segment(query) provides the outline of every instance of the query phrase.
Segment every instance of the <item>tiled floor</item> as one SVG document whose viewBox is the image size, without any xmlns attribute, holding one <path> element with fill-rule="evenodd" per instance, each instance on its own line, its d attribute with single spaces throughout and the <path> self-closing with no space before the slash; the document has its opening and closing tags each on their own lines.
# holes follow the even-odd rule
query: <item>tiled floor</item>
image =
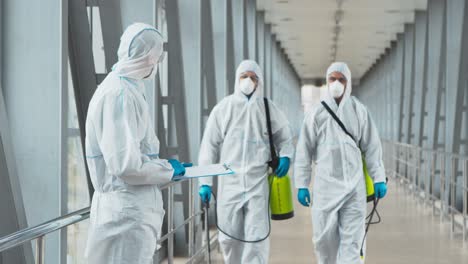
<svg viewBox="0 0 468 264">
<path fill-rule="evenodd" d="M 461 235 L 456 235 L 451 239 L 450 226 L 448 222 L 440 223 L 438 216 L 432 216 L 432 210 L 422 204 L 407 194 L 403 187 L 390 182 L 388 195 L 379 205 L 379 211 L 382 217 L 382 223 L 371 227 L 367 244 L 367 258 L 366 263 L 391 264 L 399 263 L 424 264 L 468 264 L 468 245 L 462 243 Z M 316 263 L 311 239 L 312 233 L 310 210 L 295 203 L 295 217 L 287 221 L 272 221 L 272 229 L 270 256 L 270 263 L 286 264 L 293 263 Z M 213 256 L 213 263 L 223 263 L 221 255 L 215 252 Z"/>
</svg>

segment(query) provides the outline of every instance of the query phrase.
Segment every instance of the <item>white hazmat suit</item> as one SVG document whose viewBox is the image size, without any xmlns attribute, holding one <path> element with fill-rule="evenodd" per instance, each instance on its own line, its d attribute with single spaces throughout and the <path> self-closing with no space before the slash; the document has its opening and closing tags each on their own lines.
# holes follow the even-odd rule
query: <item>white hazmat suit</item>
<svg viewBox="0 0 468 264">
<path fill-rule="evenodd" d="M 366 193 L 361 152 L 355 141 L 345 133 L 324 107 L 321 105 L 306 115 L 297 146 L 294 176 L 296 188 L 308 188 L 311 180 L 311 168 L 312 160 L 316 165 L 315 177 L 313 186 L 312 211 L 313 237 L 318 263 L 324 264 L 345 263 L 361 263 L 360 256 L 360 249 L 365 229 L 366 207 Z M 340 72 L 347 78 L 347 85 L 343 99 L 339 106 L 329 92 L 325 101 L 341 120 L 347 129 L 358 141 L 366 162 L 368 170 L 375 183 L 385 182 L 385 173 L 382 158 L 381 143 L 375 126 L 366 107 L 351 95 L 352 88 L 350 71 L 345 63 L 333 63 L 327 71 L 327 77 L 333 72 Z"/>
<path fill-rule="evenodd" d="M 157 63 L 163 52 L 163 39 L 157 30 L 149 25 L 139 23 L 129 26 L 122 36 L 118 54 L 119 60 L 96 91 L 90 103 L 86 123 L 86 155 L 91 178 L 95 191 L 92 201 L 88 241 L 85 255 L 89 264 L 107 263 L 120 264 L 138 263 L 145 264 L 153 263 L 153 257 L 156 247 L 156 242 L 160 235 L 164 213 L 162 197 L 158 185 L 170 182 L 174 171 L 170 163 L 158 158 L 159 150 L 159 142 L 152 126 L 148 104 L 145 100 L 145 88 L 143 79 L 153 78 L 157 70 Z"/>
<path fill-rule="evenodd" d="M 207 122 L 200 150 L 199 165 L 210 164 L 219 162 L 230 164 L 235 173 L 233 176 L 218 177 L 218 223 L 221 229 L 234 237 L 249 241 L 261 239 L 267 235 L 268 231 L 269 219 L 268 210 L 269 202 L 268 167 L 267 163 L 270 159 L 270 152 L 265 110 L 263 98 L 263 76 L 260 68 L 255 61 L 243 61 L 236 70 L 235 92 L 224 99 L 214 107 Z M 245 243 L 232 239 L 220 232 L 219 241 L 224 255 L 225 263 L 267 263 L 269 254 L 269 239 L 256 243 Z M 286 118 L 276 105 L 269 101 L 274 143 L 280 157 L 288 157 L 292 159 L 294 153 L 292 133 Z M 258 80 L 257 87 L 250 99 L 240 91 L 239 79 L 242 74 L 249 71 L 257 74 Z M 212 178 L 205 178 L 200 180 L 201 185 L 212 185 Z"/>
</svg>

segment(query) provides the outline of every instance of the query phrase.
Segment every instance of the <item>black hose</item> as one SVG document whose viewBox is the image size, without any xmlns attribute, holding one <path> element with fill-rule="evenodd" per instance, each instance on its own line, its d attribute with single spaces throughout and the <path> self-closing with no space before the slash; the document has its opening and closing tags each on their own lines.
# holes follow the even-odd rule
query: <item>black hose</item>
<svg viewBox="0 0 468 264">
<path fill-rule="evenodd" d="M 213 197 L 215 201 L 215 221 L 217 229 L 222 233 L 228 237 L 235 240 L 245 243 L 257 243 L 261 242 L 265 240 L 269 237 L 271 233 L 271 229 L 270 210 L 270 206 L 269 204 L 271 192 L 271 186 L 269 186 L 270 188 L 269 187 L 268 204 L 267 202 L 268 210 L 267 216 L 268 220 L 268 225 L 269 227 L 268 232 L 266 236 L 260 239 L 254 240 L 247 240 L 241 239 L 229 234 L 223 230 L 222 230 L 218 224 L 217 211 L 217 200 L 216 195 L 212 192 Z"/>
<path fill-rule="evenodd" d="M 366 220 L 369 219 L 369 220 L 366 224 L 365 234 L 363 238 L 361 246 L 360 253 L 361 258 L 365 257 L 364 256 L 363 249 L 364 244 L 369 228 L 371 224 L 375 224 L 380 223 L 381 218 L 380 217 L 379 213 L 377 211 L 377 207 L 379 200 L 380 199 L 376 199 L 374 202 L 374 204 L 371 212 L 367 218 L 366 216 Z M 372 220 L 374 213 L 377 213 L 379 220 L 376 222 L 372 222 Z"/>
</svg>

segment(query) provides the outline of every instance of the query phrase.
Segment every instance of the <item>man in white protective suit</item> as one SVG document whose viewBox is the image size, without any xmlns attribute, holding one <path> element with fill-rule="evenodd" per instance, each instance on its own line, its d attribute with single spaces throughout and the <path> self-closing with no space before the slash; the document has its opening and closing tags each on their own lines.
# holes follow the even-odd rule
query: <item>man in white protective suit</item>
<svg viewBox="0 0 468 264">
<path fill-rule="evenodd" d="M 247 60 L 241 63 L 236 71 L 235 88 L 234 94 L 228 96 L 215 106 L 208 119 L 200 149 L 199 158 L 199 165 L 217 163 L 219 162 L 229 164 L 235 173 L 233 176 L 218 177 L 217 219 L 220 230 L 219 241 L 226 263 L 268 263 L 269 251 L 269 204 L 268 163 L 271 159 L 263 93 L 263 75 L 260 68 L 256 62 Z M 279 165 L 275 172 L 280 177 L 285 176 L 289 169 L 289 165 L 294 153 L 292 133 L 286 117 L 275 104 L 268 100 L 274 144 L 279 153 Z M 210 200 L 212 182 L 212 178 L 202 178 L 200 182 L 200 194 L 202 201 L 206 202 Z"/>
<path fill-rule="evenodd" d="M 340 264 L 361 263 L 360 250 L 365 231 L 366 207 L 366 199 L 367 195 L 363 171 L 362 152 L 364 156 L 368 171 L 374 181 L 375 193 L 377 198 L 383 198 L 387 190 L 385 172 L 382 157 L 381 142 L 375 125 L 366 107 L 352 96 L 351 73 L 346 63 L 335 62 L 328 69 L 326 74 L 328 95 L 324 101 L 333 113 L 339 118 L 350 135 L 345 132 L 324 106 L 320 105 L 306 115 L 297 146 L 294 174 L 295 185 L 298 189 L 298 201 L 305 206 L 312 206 L 313 241 L 319 264 Z M 311 166 L 312 162 L 316 163 L 313 190 L 313 196 L 311 201 L 308 188 L 310 184 L 312 171 Z"/>
<path fill-rule="evenodd" d="M 88 239 L 85 255 L 88 264 L 128 264 L 132 263 L 152 264 L 157 241 L 160 236 L 164 213 L 162 196 L 158 186 L 170 182 L 173 176 L 185 174 L 184 165 L 176 160 L 159 159 L 159 141 L 155 134 L 150 115 L 149 106 L 145 98 L 145 80 L 152 79 L 156 75 L 158 64 L 163 59 L 163 39 L 159 31 L 150 25 L 135 23 L 128 27 L 122 35 L 118 53 L 118 61 L 105 79 L 97 89 L 90 103 L 86 123 L 86 156 L 92 183 L 95 189 L 92 201 Z"/>
</svg>

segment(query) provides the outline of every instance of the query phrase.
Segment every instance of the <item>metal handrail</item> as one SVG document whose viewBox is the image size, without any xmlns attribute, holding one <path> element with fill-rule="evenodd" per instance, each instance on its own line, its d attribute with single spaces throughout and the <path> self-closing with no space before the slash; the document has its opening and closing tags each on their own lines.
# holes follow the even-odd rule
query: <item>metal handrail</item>
<svg viewBox="0 0 468 264">
<path fill-rule="evenodd" d="M 393 176 L 401 180 L 401 183 L 407 184 L 413 192 L 416 197 L 422 198 L 426 204 L 432 204 L 433 216 L 436 211 L 436 201 L 440 200 L 440 207 L 439 211 L 440 221 L 450 218 L 452 234 L 455 232 L 456 221 L 455 220 L 456 216 L 460 216 L 462 220 L 461 228 L 463 239 L 468 241 L 468 156 L 437 150 L 430 149 L 405 143 L 388 141 L 383 141 L 385 148 L 389 147 L 384 153 L 385 160 L 387 164 L 387 168 Z M 462 192 L 462 210 L 458 210 L 455 205 L 456 199 L 455 193 Z M 461 169 L 462 174 L 461 183 L 457 185 L 457 178 Z M 435 187 L 439 183 L 439 195 L 437 195 Z"/>
<path fill-rule="evenodd" d="M 38 238 L 58 230 L 74 224 L 85 220 L 89 218 L 90 210 L 90 206 L 76 211 L 66 215 L 53 219 L 46 222 L 33 227 L 23 229 L 9 235 L 0 238 L 0 252 L 7 250 Z"/>
<path fill-rule="evenodd" d="M 90 217 L 90 207 L 84 208 L 60 217 L 48 221 L 33 227 L 26 228 L 0 238 L 0 252 L 4 251 L 31 241 L 36 240 L 36 250 L 35 263 L 39 264 L 44 263 L 44 238 L 46 235 L 74 224 L 84 221 Z M 203 210 L 195 211 L 193 200 L 190 204 L 189 215 L 182 224 L 174 228 L 173 224 L 173 208 L 174 196 L 173 187 L 178 184 L 187 181 L 186 179 L 175 182 L 170 182 L 160 187 L 160 190 L 169 189 L 168 194 L 169 207 L 168 214 L 168 232 L 158 240 L 159 244 L 169 239 L 168 252 L 168 257 L 169 263 L 172 263 L 174 255 L 173 254 L 173 237 L 176 231 L 189 224 L 189 232 L 194 232 L 194 220 L 203 214 Z M 202 253 L 204 247 L 197 252 L 193 252 L 194 244 L 193 237 L 189 244 L 190 251 L 189 254 L 190 257 L 189 262 Z M 194 184 L 194 180 L 188 180 L 190 183 L 190 199 L 192 200 Z"/>
<path fill-rule="evenodd" d="M 468 155 L 464 155 L 455 153 L 448 152 L 441 150 L 436 150 L 425 147 L 418 146 L 409 144 L 407 143 L 398 142 L 384 141 L 392 144 L 410 148 L 416 149 L 432 153 L 442 154 L 446 156 L 453 157 L 460 159 L 468 159 Z"/>
</svg>

